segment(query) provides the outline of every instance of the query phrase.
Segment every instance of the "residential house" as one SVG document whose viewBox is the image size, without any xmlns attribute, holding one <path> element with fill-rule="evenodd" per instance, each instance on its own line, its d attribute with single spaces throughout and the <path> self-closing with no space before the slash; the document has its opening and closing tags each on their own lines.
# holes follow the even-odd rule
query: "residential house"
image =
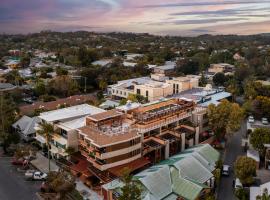
<svg viewBox="0 0 270 200">
<path fill-rule="evenodd" d="M 158 66 L 154 68 L 153 69 L 154 73 L 159 74 L 165 74 L 166 76 L 170 75 L 175 71 L 176 63 L 172 61 L 166 61 L 164 65 L 162 66 Z"/>
<path fill-rule="evenodd" d="M 5 62 L 5 66 L 11 69 L 16 69 L 20 67 L 20 61 L 18 60 L 9 60 L 6 64 Z"/>
<path fill-rule="evenodd" d="M 36 133 L 35 127 L 36 123 L 39 123 L 40 121 L 41 120 L 37 117 L 32 117 L 32 118 L 25 115 L 22 117 L 12 125 L 13 130 L 21 136 L 21 139 L 27 142 L 34 140 L 35 136 L 35 131 Z"/>
<path fill-rule="evenodd" d="M 226 75 L 230 75 L 234 73 L 235 69 L 235 66 L 227 63 L 219 63 L 217 64 L 211 64 L 209 68 L 208 67 L 208 72 L 209 74 L 213 74 L 214 76 L 214 74 L 222 72 L 223 73 Z"/>
<path fill-rule="evenodd" d="M 256 197 L 261 196 L 263 196 L 263 194 L 268 194 L 269 196 L 270 192 L 270 182 L 266 182 L 268 183 L 265 183 L 259 186 L 254 186 L 250 187 L 250 194 L 249 199 L 251 200 L 255 200 L 259 199 Z"/>
</svg>

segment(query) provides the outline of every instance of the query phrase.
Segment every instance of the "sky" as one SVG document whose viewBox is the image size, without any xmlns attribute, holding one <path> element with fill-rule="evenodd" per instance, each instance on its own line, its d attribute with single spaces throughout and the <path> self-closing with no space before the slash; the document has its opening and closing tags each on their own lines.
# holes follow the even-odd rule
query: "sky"
<svg viewBox="0 0 270 200">
<path fill-rule="evenodd" d="M 38 32 L 42 30 L 63 31 L 74 31 L 81 30 L 103 32 L 119 31 L 120 32 L 129 32 L 148 33 L 160 35 L 177 35 L 190 36 L 204 34 L 248 34 L 265 33 L 270 32 L 270 0 L 0 0 L 0 33 L 29 33 Z"/>
</svg>

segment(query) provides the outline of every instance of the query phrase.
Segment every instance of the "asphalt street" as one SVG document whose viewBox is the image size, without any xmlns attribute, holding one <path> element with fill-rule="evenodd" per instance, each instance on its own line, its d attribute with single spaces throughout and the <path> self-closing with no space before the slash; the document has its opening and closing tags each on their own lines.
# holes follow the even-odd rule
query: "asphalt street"
<svg viewBox="0 0 270 200">
<path fill-rule="evenodd" d="M 0 155 L 0 200 L 35 200 L 37 199 L 35 194 L 39 189 L 41 182 L 27 181 L 24 176 L 24 172 L 18 172 L 17 167 L 12 165 L 10 161 L 11 161 L 11 157 L 1 157 Z"/>
<path fill-rule="evenodd" d="M 227 165 L 231 166 L 231 172 L 230 176 L 226 177 L 222 176 L 221 181 L 218 193 L 218 200 L 235 200 L 233 187 L 233 183 L 234 175 L 232 171 L 234 162 L 238 156 L 245 155 L 245 152 L 244 152 L 242 147 L 241 146 L 242 134 L 243 136 L 246 132 L 246 123 L 243 123 L 241 128 L 238 132 L 234 133 L 232 137 L 227 141 L 226 148 L 224 154 L 224 164 Z"/>
</svg>

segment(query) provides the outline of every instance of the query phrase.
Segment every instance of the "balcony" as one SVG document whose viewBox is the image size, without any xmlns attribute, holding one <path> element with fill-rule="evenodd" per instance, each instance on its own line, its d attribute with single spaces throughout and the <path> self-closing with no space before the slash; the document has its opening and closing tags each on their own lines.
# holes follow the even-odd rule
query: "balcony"
<svg viewBox="0 0 270 200">
<path fill-rule="evenodd" d="M 138 149 L 141 149 L 141 143 L 138 143 L 138 144 L 128 147 L 129 148 L 124 148 L 119 150 L 103 153 L 98 152 L 96 151 L 95 153 L 96 157 L 103 160 L 103 159 L 107 159 L 113 157 L 114 157 L 128 153 Z"/>
<path fill-rule="evenodd" d="M 141 133 L 149 132 L 150 131 L 160 128 L 164 126 L 166 126 L 172 123 L 174 123 L 181 120 L 186 118 L 191 117 L 191 113 L 189 112 L 185 112 L 178 115 L 172 116 L 165 119 L 161 119 L 152 123 L 143 125 L 144 124 L 138 124 L 137 126 L 137 130 Z"/>
</svg>

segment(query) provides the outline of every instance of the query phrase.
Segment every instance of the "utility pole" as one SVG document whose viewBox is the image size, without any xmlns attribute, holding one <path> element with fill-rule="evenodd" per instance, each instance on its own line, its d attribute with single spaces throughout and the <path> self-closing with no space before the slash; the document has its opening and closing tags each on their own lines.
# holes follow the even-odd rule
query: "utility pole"
<svg viewBox="0 0 270 200">
<path fill-rule="evenodd" d="M 86 94 L 86 83 L 87 77 L 84 77 L 84 81 L 85 85 L 84 91 Z"/>
</svg>

